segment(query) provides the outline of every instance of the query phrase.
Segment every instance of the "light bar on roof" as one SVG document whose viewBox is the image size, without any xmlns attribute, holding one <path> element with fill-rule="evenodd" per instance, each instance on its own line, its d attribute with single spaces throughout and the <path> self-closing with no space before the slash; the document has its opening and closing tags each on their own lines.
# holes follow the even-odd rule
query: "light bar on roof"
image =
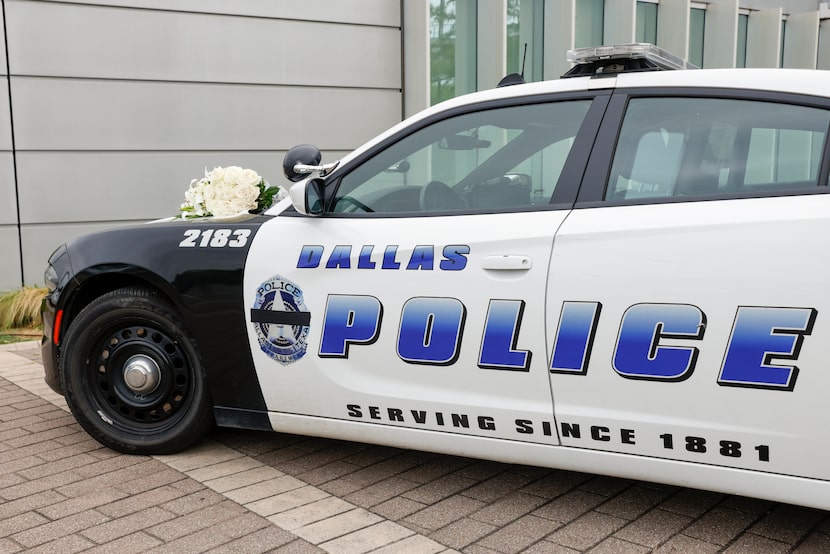
<svg viewBox="0 0 830 554">
<path fill-rule="evenodd" d="M 664 50 L 652 44 L 646 43 L 633 43 L 629 44 L 601 46 L 597 47 L 589 47 L 570 50 L 567 53 L 567 61 L 576 64 L 585 64 L 600 61 L 619 59 L 645 59 L 663 69 L 698 69 L 695 65 Z"/>
</svg>

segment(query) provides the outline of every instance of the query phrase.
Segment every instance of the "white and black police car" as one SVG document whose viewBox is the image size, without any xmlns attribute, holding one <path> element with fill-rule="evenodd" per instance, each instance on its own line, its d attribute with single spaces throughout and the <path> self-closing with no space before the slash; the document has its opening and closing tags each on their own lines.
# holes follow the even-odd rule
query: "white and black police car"
<svg viewBox="0 0 830 554">
<path fill-rule="evenodd" d="M 65 395 L 75 417 L 94 438 L 117 451 L 167 454 L 197 442 L 214 425 L 313 435 L 662 482 L 830 509 L 830 93 L 830 72 L 810 70 L 655 70 L 683 63 L 641 44 L 574 51 L 568 79 L 503 87 L 450 100 L 406 120 L 337 162 L 321 166 L 319 150 L 298 146 L 285 157 L 291 197 L 263 212 L 228 220 L 173 220 L 86 236 L 61 245 L 48 262 L 43 349 L 47 383 Z"/>
</svg>

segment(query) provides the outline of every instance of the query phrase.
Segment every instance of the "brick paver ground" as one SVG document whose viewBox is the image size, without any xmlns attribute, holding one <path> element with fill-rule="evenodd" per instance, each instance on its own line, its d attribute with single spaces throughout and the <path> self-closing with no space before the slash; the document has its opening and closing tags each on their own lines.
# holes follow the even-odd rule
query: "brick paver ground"
<svg viewBox="0 0 830 554">
<path fill-rule="evenodd" d="M 481 553 L 546 552 L 830 552 L 830 519 L 827 512 L 709 492 L 564 471 L 505 464 L 340 441 L 261 432 L 218 430 L 199 446 L 175 456 L 127 456 L 110 451 L 88 437 L 67 412 L 62 399 L 45 386 L 35 343 L 0 347 L 0 552 L 345 552 Z"/>
</svg>

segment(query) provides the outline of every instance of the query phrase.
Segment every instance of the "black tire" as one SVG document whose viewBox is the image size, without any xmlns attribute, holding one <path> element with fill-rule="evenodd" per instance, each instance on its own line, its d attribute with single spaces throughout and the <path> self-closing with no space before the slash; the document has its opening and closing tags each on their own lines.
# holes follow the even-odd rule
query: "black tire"
<svg viewBox="0 0 830 554">
<path fill-rule="evenodd" d="M 76 419 L 90 435 L 104 445 L 119 452 L 135 454 L 167 454 L 182 450 L 199 440 L 210 430 L 213 420 L 203 369 L 197 350 L 174 309 L 155 292 L 140 287 L 129 287 L 113 291 L 98 298 L 85 307 L 72 323 L 64 339 L 60 366 L 66 401 Z"/>
</svg>

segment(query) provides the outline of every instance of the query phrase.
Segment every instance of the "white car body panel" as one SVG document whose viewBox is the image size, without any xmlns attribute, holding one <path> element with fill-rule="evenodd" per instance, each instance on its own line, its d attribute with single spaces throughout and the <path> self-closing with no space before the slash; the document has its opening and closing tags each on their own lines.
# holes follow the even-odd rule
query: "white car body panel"
<svg viewBox="0 0 830 554">
<path fill-rule="evenodd" d="M 249 343 L 274 430 L 324 436 L 697 487 L 829 509 L 830 451 L 822 442 L 828 417 L 825 396 L 830 389 L 828 299 L 824 292 L 828 271 L 825 237 L 830 236 L 830 195 L 795 191 L 791 195 L 656 201 L 579 206 L 574 209 L 419 217 L 300 217 L 285 214 L 263 225 L 253 242 L 244 275 L 245 307 L 257 306 L 257 289 L 277 276 L 299 288 L 311 317 L 305 354 L 293 363 L 280 364 L 264 353 L 249 315 Z M 729 89 L 790 93 L 826 98 L 830 89 L 830 71 L 731 69 L 647 72 L 534 83 L 475 93 L 437 105 L 403 122 L 347 155 L 328 179 L 335 181 L 353 162 L 405 130 L 457 108 L 517 97 L 607 89 Z M 458 354 L 444 363 L 418 363 L 401 356 L 402 318 L 409 300 L 436 299 L 465 309 Z M 332 298 L 371 297 L 383 311 L 376 335 L 345 342 L 342 356 L 323 348 Z M 510 346 L 500 350 L 512 359 L 530 358 L 526 370 L 482 365 L 482 351 L 493 301 L 520 320 Z M 418 247 L 432 246 L 436 265 L 445 246 L 466 245 L 464 271 L 380 269 L 390 245 L 397 245 L 392 259 L 405 265 Z M 325 268 L 333 252 L 345 246 L 349 261 Z M 292 186 L 294 205 L 304 204 L 305 182 Z M 561 345 L 581 345 L 584 351 L 569 356 Z M 320 255 L 311 268 L 299 262 L 316 252 Z M 351 317 L 340 329 L 347 335 L 359 316 Z M 684 369 L 666 358 L 688 361 Z M 646 350 L 642 337 L 656 337 Z M 632 370 L 631 356 L 644 362 Z M 753 359 L 742 365 L 734 361 L 742 356 Z"/>
</svg>

